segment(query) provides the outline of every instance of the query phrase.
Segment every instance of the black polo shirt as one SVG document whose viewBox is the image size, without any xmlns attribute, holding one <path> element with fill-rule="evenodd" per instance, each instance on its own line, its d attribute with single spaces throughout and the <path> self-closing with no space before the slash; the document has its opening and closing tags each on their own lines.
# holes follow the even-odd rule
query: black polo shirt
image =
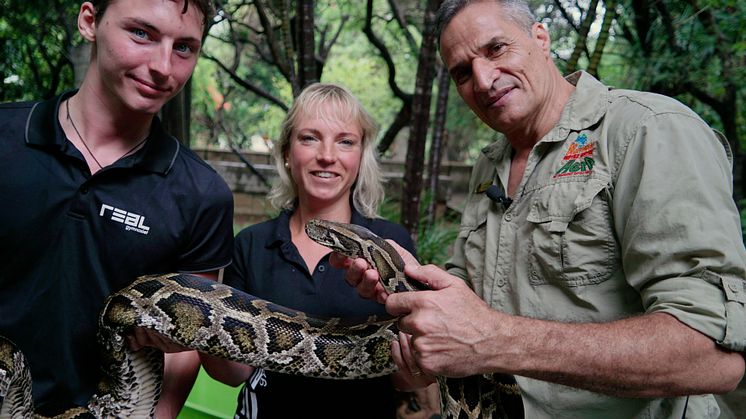
<svg viewBox="0 0 746 419">
<path fill-rule="evenodd" d="M 219 269 L 229 264 L 232 250 L 232 194 L 222 178 L 210 167 L 163 130 L 157 118 L 153 122 L 148 140 L 142 149 L 91 175 L 82 155 L 66 138 L 57 117 L 61 101 L 73 92 L 69 92 L 49 101 L 0 105 L 0 191 L 2 195 L 0 235 L 0 333 L 14 341 L 28 357 L 32 373 L 34 398 L 38 412 L 51 415 L 74 405 L 85 405 L 95 390 L 100 374 L 99 351 L 95 335 L 98 315 L 106 296 L 126 285 L 139 275 L 173 272 L 198 272 Z"/>
<path fill-rule="evenodd" d="M 364 318 L 371 314 L 386 315 L 384 306 L 374 301 L 360 298 L 355 289 L 344 281 L 344 271 L 329 266 L 329 255 L 324 256 L 311 273 L 292 241 L 289 226 L 290 213 L 284 210 L 277 218 L 246 228 L 236 236 L 233 263 L 225 270 L 224 283 L 271 302 L 319 316 L 351 318 Z M 395 392 L 389 377 L 360 380 L 331 380 L 287 375 L 258 369 L 240 391 L 237 415 L 241 418 L 279 418 L 302 417 L 344 418 L 395 418 Z M 392 239 L 414 254 L 414 244 L 403 226 L 380 219 L 366 219 L 353 209 L 352 223 L 364 226 L 381 237 Z"/>
</svg>

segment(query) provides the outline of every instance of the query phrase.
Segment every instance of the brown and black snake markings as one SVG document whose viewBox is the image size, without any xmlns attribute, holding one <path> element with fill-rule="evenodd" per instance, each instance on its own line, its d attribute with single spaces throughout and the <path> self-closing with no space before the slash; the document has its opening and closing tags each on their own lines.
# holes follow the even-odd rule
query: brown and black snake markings
<svg viewBox="0 0 746 419">
<path fill-rule="evenodd" d="M 485 374 L 461 378 L 437 377 L 441 398 L 441 408 L 443 416 L 447 418 L 524 418 L 524 413 L 522 400 L 518 386 L 513 376 L 502 374 Z M 315 241 L 349 257 L 365 258 L 379 272 L 380 282 L 388 293 L 425 290 L 425 286 L 417 281 L 409 280 L 404 274 L 404 261 L 389 243 L 361 226 L 344 224 L 321 220 L 312 220 L 306 226 L 307 235 Z"/>
<path fill-rule="evenodd" d="M 133 352 L 128 349 L 125 338 L 135 326 L 149 328 L 184 346 L 219 357 L 284 373 L 332 379 L 355 379 L 387 375 L 396 371 L 390 353 L 390 341 L 396 338 L 396 319 L 363 319 L 318 318 L 268 302 L 202 277 L 184 274 L 142 277 L 108 298 L 99 318 L 99 341 L 103 357 L 103 375 L 97 391 L 86 406 L 68 410 L 56 418 L 133 418 L 152 417 L 160 392 L 163 358 L 161 351 L 149 348 Z M 439 378 L 445 418 L 523 417 L 521 400 L 513 377 L 477 376 L 464 379 Z M 382 283 L 390 292 L 422 289 L 403 276 L 403 261 L 390 245 L 367 230 L 354 226 L 315 221 L 306 226 L 309 237 L 350 256 L 364 257 L 381 272 Z M 9 340 L 0 337 L 0 418 L 35 418 L 31 396 L 31 376 L 22 354 Z"/>
</svg>

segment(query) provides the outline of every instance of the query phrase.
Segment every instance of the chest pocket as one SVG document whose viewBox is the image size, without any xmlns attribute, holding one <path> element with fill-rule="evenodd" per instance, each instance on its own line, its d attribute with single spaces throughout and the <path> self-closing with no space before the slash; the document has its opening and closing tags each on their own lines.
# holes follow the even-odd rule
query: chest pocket
<svg viewBox="0 0 746 419">
<path fill-rule="evenodd" d="M 529 229 L 529 253 L 528 257 L 530 282 L 535 285 L 552 284 L 573 287 L 597 284 L 609 279 L 619 263 L 618 251 L 612 227 L 611 212 L 609 206 L 609 186 L 606 180 L 594 178 L 588 178 L 581 181 L 562 182 L 550 185 L 535 192 L 527 218 Z"/>
</svg>

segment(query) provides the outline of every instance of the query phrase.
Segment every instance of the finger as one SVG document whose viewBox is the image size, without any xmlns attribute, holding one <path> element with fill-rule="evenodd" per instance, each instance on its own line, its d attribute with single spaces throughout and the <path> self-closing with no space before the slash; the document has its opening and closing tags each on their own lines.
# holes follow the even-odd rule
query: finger
<svg viewBox="0 0 746 419">
<path fill-rule="evenodd" d="M 422 291 L 420 292 L 409 292 L 395 293 L 388 296 L 385 301 L 385 308 L 387 312 L 393 316 L 400 317 L 408 315 L 421 306 L 420 301 L 428 291 Z M 401 324 L 402 319 L 400 318 L 399 323 Z"/>
<path fill-rule="evenodd" d="M 390 239 L 386 240 L 392 245 L 402 258 L 406 266 L 407 265 L 420 266 L 420 264 L 414 256 L 407 250 L 402 247 L 397 243 Z"/>
<path fill-rule="evenodd" d="M 407 367 L 409 372 L 414 376 L 418 376 L 422 373 L 421 369 L 416 362 L 412 345 L 412 339 L 413 339 L 411 335 L 399 332 L 400 355 L 404 363 Z"/>
<path fill-rule="evenodd" d="M 126 335 L 127 345 L 131 351 L 135 352 L 141 349 L 143 346 L 137 342 L 137 340 L 134 336 L 130 335 L 128 335 L 127 337 Z"/>
<path fill-rule="evenodd" d="M 360 281 L 356 287 L 359 295 L 364 298 L 369 299 L 377 299 L 378 297 L 379 291 L 383 289 L 379 279 L 379 275 L 377 271 L 372 269 L 368 269 L 362 273 Z"/>
<path fill-rule="evenodd" d="M 424 284 L 432 290 L 438 290 L 450 287 L 456 284 L 463 284 L 463 281 L 459 278 L 452 275 L 440 268 L 434 265 L 415 266 L 411 265 L 405 265 L 405 273 L 407 277 L 418 281 Z"/>
<path fill-rule="evenodd" d="M 347 269 L 351 265 L 353 260 L 344 255 L 337 252 L 332 252 L 329 259 L 330 265 L 336 268 L 341 269 Z"/>
<path fill-rule="evenodd" d="M 369 267 L 368 262 L 361 258 L 357 258 L 349 261 L 345 275 L 345 279 L 347 283 L 354 287 L 357 287 L 363 279 L 363 275 Z"/>
<path fill-rule="evenodd" d="M 150 339 L 144 328 L 138 327 L 134 327 L 132 332 L 127 338 L 129 347 L 132 351 L 136 351 L 150 344 Z"/>
</svg>

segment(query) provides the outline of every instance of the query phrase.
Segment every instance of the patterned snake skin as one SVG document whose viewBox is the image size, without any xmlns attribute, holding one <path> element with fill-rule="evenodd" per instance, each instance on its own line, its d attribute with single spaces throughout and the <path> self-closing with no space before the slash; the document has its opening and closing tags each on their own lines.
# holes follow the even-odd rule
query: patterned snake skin
<svg viewBox="0 0 746 419">
<path fill-rule="evenodd" d="M 446 418 L 504 418 L 515 419 L 524 417 L 523 404 L 518 386 L 513 376 L 501 374 L 486 374 L 461 378 L 437 377 L 440 394 L 442 416 Z M 427 287 L 416 281 L 410 281 L 404 274 L 404 262 L 392 246 L 387 242 L 363 227 L 320 220 L 312 220 L 306 226 L 307 235 L 315 241 L 349 257 L 366 259 L 379 272 L 381 284 L 388 293 L 423 290 Z"/>
<path fill-rule="evenodd" d="M 136 327 L 144 327 L 163 334 L 179 344 L 215 356 L 284 373 L 332 379 L 356 379 L 388 375 L 396 370 L 390 355 L 390 341 L 397 336 L 395 319 L 361 319 L 318 318 L 265 301 L 202 277 L 185 274 L 140 277 L 129 286 L 109 297 L 99 318 L 99 342 L 102 348 L 104 374 L 96 393 L 85 407 L 71 409 L 56 418 L 131 418 L 152 417 L 160 392 L 164 356 L 156 349 L 146 348 L 133 352 L 128 349 L 125 337 Z M 389 292 L 412 291 L 423 288 L 403 275 L 403 261 L 388 243 L 361 227 L 314 220 L 305 227 L 310 238 L 348 256 L 365 258 L 381 272 L 382 283 Z M 450 418 L 522 417 L 522 404 L 514 381 L 496 382 L 492 376 L 476 376 L 463 379 L 439 378 L 443 413 Z M 31 376 L 22 354 L 9 340 L 0 337 L 0 418 L 34 418 L 31 395 Z"/>
</svg>

